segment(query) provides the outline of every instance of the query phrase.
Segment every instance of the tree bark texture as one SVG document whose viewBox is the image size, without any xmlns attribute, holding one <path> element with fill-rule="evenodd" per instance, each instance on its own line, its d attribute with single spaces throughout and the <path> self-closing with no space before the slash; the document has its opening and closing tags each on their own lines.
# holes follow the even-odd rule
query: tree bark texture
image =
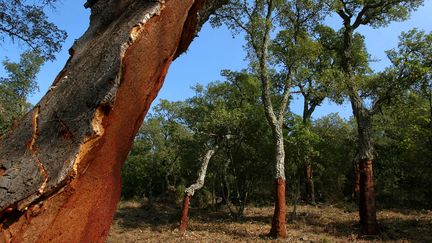
<svg viewBox="0 0 432 243">
<path fill-rule="evenodd" d="M 182 235 L 182 237 L 185 233 L 187 228 L 187 226 L 188 215 L 190 203 L 190 197 L 187 193 L 184 198 L 183 203 L 181 217 L 179 231 L 180 235 Z"/>
<path fill-rule="evenodd" d="M 284 144 L 283 131 L 282 126 L 278 126 L 278 127 L 274 133 L 275 145 L 275 150 L 276 170 L 276 178 L 279 179 L 285 180 L 285 155 Z"/>
<path fill-rule="evenodd" d="M 376 216 L 375 197 L 374 187 L 373 170 L 373 164 L 371 160 L 364 159 L 360 161 L 359 167 L 360 173 L 360 199 L 359 203 L 360 225 L 360 233 L 364 235 L 377 235 L 379 232 Z"/>
<path fill-rule="evenodd" d="M 359 178 L 355 178 L 359 180 L 359 205 L 360 227 L 360 233 L 364 235 L 377 235 L 379 231 L 376 215 L 376 213 L 374 183 L 373 166 L 373 148 L 370 135 L 371 125 L 371 118 L 368 112 L 363 108 L 357 107 L 353 108 L 357 123 L 358 135 L 358 147 L 359 153 L 357 157 L 359 169 Z"/>
<path fill-rule="evenodd" d="M 378 228 L 376 216 L 375 199 L 372 168 L 373 164 L 373 147 L 370 134 L 372 123 L 371 124 L 372 113 L 365 107 L 363 98 L 359 94 L 352 67 L 352 61 L 353 57 L 352 53 L 353 47 L 353 34 L 358 25 L 355 27 L 350 24 L 350 18 L 346 16 L 344 17 L 344 38 L 342 58 L 342 67 L 346 76 L 346 84 L 354 116 L 355 116 L 357 124 L 358 138 L 358 154 L 360 173 L 360 182 L 359 209 L 361 234 L 372 235 L 376 235 L 378 232 Z M 363 172 L 361 168 L 365 168 Z"/>
<path fill-rule="evenodd" d="M 193 196 L 195 192 L 203 187 L 204 185 L 208 165 L 211 159 L 219 147 L 216 145 L 215 147 L 208 150 L 202 159 L 202 162 L 199 173 L 198 172 L 198 177 L 195 183 L 186 188 L 185 193 L 186 194 L 190 196 Z"/>
<path fill-rule="evenodd" d="M 286 207 L 285 190 L 286 184 L 285 180 L 278 178 L 275 181 L 275 208 L 273 217 L 272 222 L 271 230 L 270 231 L 269 236 L 275 238 L 285 238 L 287 237 L 286 226 Z"/>
<path fill-rule="evenodd" d="M 286 199 L 285 195 L 286 191 L 285 180 L 285 167 L 284 165 L 285 155 L 283 137 L 282 133 L 282 129 L 277 129 L 274 132 L 275 142 L 276 168 L 275 191 L 275 206 L 274 213 L 272 221 L 271 230 L 270 228 L 269 236 L 277 238 L 286 238 Z"/>
<path fill-rule="evenodd" d="M 91 2 L 92 13 L 89 28 L 83 36 L 75 42 L 70 51 L 71 55 L 63 70 L 57 76 L 48 92 L 34 108 L 20 120 L 17 126 L 0 139 L 0 242 L 105 242 L 120 193 L 120 170 L 145 115 L 162 84 L 171 62 L 186 49 L 200 27 L 214 9 L 223 3 L 215 0 L 153 1 L 129 0 L 108 0 Z"/>
<path fill-rule="evenodd" d="M 215 147 L 208 150 L 202 160 L 202 162 L 200 170 L 198 174 L 198 177 L 195 183 L 186 188 L 185 192 L 185 196 L 183 204 L 182 213 L 180 223 L 179 231 L 181 235 L 185 235 L 184 234 L 187 228 L 187 221 L 189 209 L 190 202 L 190 198 L 193 196 L 196 191 L 201 189 L 204 185 L 205 179 L 206 174 L 208 165 L 211 159 L 217 150 L 218 149 L 218 145 L 215 146 Z"/>
</svg>

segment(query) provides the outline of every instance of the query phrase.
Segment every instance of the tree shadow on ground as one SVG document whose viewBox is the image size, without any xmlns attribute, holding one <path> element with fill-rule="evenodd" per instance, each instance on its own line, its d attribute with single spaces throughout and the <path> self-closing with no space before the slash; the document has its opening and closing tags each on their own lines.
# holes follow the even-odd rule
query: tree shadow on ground
<svg viewBox="0 0 432 243">
<path fill-rule="evenodd" d="M 122 227 L 128 229 L 134 229 L 142 227 L 148 227 L 155 231 L 160 231 L 160 228 L 164 226 L 174 226 L 179 219 L 179 212 L 175 207 L 163 205 L 149 205 L 138 207 L 125 207 L 118 209 L 113 219 Z"/>
<path fill-rule="evenodd" d="M 254 224 L 260 226 L 264 232 L 271 224 L 271 215 L 267 212 L 262 211 L 262 215 L 257 214 L 244 216 L 235 221 L 226 211 L 214 211 L 206 209 L 201 209 L 191 208 L 189 218 L 196 223 L 189 225 L 189 231 L 223 232 L 226 234 L 232 235 L 234 239 L 243 239 L 251 237 L 251 233 L 246 230 L 246 224 Z M 142 227 L 148 228 L 156 232 L 160 232 L 165 228 L 175 229 L 179 226 L 180 212 L 181 208 L 176 205 L 157 204 L 143 207 L 124 207 L 119 209 L 115 216 L 116 222 L 122 227 L 128 229 L 134 229 Z M 365 238 L 370 240 L 389 241 L 400 240 L 414 242 L 432 242 L 432 220 L 425 218 L 417 217 L 409 219 L 397 217 L 387 217 L 379 220 L 381 232 L 379 236 L 372 238 Z M 290 229 L 302 231 L 306 234 L 319 234 L 324 233 L 339 238 L 351 238 L 357 235 L 359 231 L 358 219 L 354 217 L 349 220 L 344 219 L 324 220 L 319 213 L 311 212 L 301 212 L 286 225 Z M 239 223 L 238 227 L 234 228 L 227 225 L 234 222 Z M 267 238 L 264 234 L 260 238 Z"/>
<path fill-rule="evenodd" d="M 398 240 L 413 242 L 432 242 L 432 221 L 427 219 L 407 219 L 395 217 L 391 218 L 379 219 L 380 235 L 373 237 L 362 237 L 368 240 L 393 241 Z M 315 213 L 309 213 L 298 217 L 287 226 L 301 229 L 302 225 L 311 226 L 317 233 L 320 231 L 339 238 L 348 238 L 359 234 L 359 224 L 357 219 L 347 220 L 340 220 L 332 222 L 326 222 L 322 220 L 320 215 Z"/>
</svg>

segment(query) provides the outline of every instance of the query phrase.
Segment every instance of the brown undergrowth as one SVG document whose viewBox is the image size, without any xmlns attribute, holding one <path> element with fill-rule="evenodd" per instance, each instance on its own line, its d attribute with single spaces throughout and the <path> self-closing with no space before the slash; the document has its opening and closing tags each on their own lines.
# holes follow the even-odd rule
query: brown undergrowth
<svg viewBox="0 0 432 243">
<path fill-rule="evenodd" d="M 357 234 L 359 230 L 358 219 L 358 212 L 342 207 L 327 205 L 310 206 L 306 205 L 298 206 L 295 218 L 288 212 L 287 233 L 288 237 L 283 240 L 276 240 L 265 237 L 270 228 L 273 211 L 273 207 L 247 207 L 244 217 L 239 220 L 233 220 L 229 215 L 228 211 L 223 209 L 218 211 L 191 208 L 187 231 L 184 237 L 179 236 L 178 228 L 181 206 L 158 203 L 143 206 L 140 202 L 129 201 L 120 203 L 107 242 L 111 243 L 118 242 L 324 242 L 432 242 L 432 211 L 396 210 L 382 210 L 378 212 L 378 219 L 380 224 L 381 234 L 374 238 L 359 238 Z M 288 211 L 292 212 L 292 207 L 288 206 Z"/>
</svg>

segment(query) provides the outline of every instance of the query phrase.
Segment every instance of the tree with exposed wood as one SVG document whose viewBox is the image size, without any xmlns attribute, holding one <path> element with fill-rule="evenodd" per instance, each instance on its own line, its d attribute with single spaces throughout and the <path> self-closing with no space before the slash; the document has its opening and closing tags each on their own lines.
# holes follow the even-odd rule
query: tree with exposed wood
<svg viewBox="0 0 432 243">
<path fill-rule="evenodd" d="M 193 184 L 186 188 L 183 203 L 179 231 L 181 235 L 185 234 L 187 226 L 188 215 L 190 203 L 190 198 L 194 195 L 196 191 L 200 190 L 204 185 L 205 179 L 207 172 L 207 168 L 211 159 L 216 152 L 218 150 L 219 146 L 215 140 L 214 144 L 209 145 L 208 149 L 203 157 L 202 157 L 200 170 L 198 171 L 198 175 L 197 180 Z"/>
<path fill-rule="evenodd" d="M 186 50 L 199 29 L 213 11 L 222 5 L 225 1 L 202 0 L 172 1 L 158 1 L 122 0 L 99 1 L 88 1 L 86 6 L 91 8 L 90 26 L 84 35 L 76 41 L 70 51 L 71 56 L 63 69 L 58 75 L 47 93 L 38 104 L 17 123 L 16 127 L 3 136 L 0 141 L 0 219 L 1 237 L 7 242 L 103 242 L 108 232 L 120 195 L 120 169 L 130 149 L 133 140 L 151 103 L 161 86 L 171 62 Z"/>
<path fill-rule="evenodd" d="M 407 19 L 411 11 L 420 6 L 423 2 L 422 0 L 410 1 L 398 0 L 386 1 L 382 0 L 356 1 L 335 0 L 330 3 L 333 9 L 341 19 L 343 23 L 343 27 L 340 31 L 339 42 L 340 44 L 338 48 L 339 52 L 341 69 L 345 74 L 344 83 L 347 95 L 349 98 L 355 119 L 357 123 L 358 139 L 358 160 L 360 176 L 359 210 L 360 220 L 360 233 L 366 235 L 374 235 L 378 234 L 379 230 L 376 217 L 375 196 L 373 173 L 373 144 L 371 138 L 372 119 L 373 115 L 380 111 L 384 103 L 391 99 L 394 93 L 401 86 L 397 84 L 403 79 L 403 75 L 395 79 L 389 79 L 397 82 L 395 83 L 384 81 L 387 79 L 374 78 L 368 77 L 367 73 L 356 65 L 358 58 L 355 51 L 355 44 L 356 32 L 360 26 L 364 25 L 376 28 L 388 25 L 391 21 L 399 21 Z M 379 93 L 369 92 L 373 89 Z M 371 98 L 371 105 L 368 104 Z"/>
<path fill-rule="evenodd" d="M 306 13 L 321 16 L 319 12 L 326 10 L 321 8 L 322 4 L 318 4 L 308 12 L 304 10 L 302 5 L 297 5 L 295 11 L 300 14 L 293 15 L 292 20 L 292 26 L 288 25 L 286 29 L 280 32 L 273 42 L 272 47 L 272 53 L 277 63 L 283 63 L 283 66 L 289 67 L 284 75 L 291 75 L 294 92 L 301 95 L 303 99 L 303 110 L 302 114 L 301 125 L 297 127 L 296 143 L 298 148 L 302 150 L 298 159 L 302 161 L 305 179 L 306 191 L 306 200 L 311 203 L 315 203 L 315 192 L 313 178 L 313 158 L 317 152 L 313 147 L 314 136 L 312 130 L 312 115 L 316 108 L 321 105 L 325 98 L 333 99 L 337 101 L 339 95 L 337 82 L 339 74 L 335 60 L 336 54 L 334 50 L 326 49 L 323 44 L 328 40 L 319 33 L 326 29 L 317 20 L 313 18 L 308 21 L 303 17 Z"/>
<path fill-rule="evenodd" d="M 275 178 L 275 208 L 269 236 L 286 238 L 286 231 L 285 166 L 284 133 L 283 127 L 293 85 L 293 77 L 299 56 L 289 56 L 291 62 L 287 63 L 282 62 L 272 66 L 272 55 L 271 51 L 272 37 L 277 27 L 287 27 L 293 46 L 297 47 L 299 37 L 304 30 L 321 19 L 320 10 L 324 6 L 322 1 L 288 1 L 266 0 L 264 1 L 232 1 L 224 7 L 218 10 L 211 22 L 216 26 L 224 23 L 236 33 L 243 32 L 247 43 L 246 48 L 250 61 L 250 65 L 261 82 L 262 100 L 266 118 L 273 134 L 274 152 L 276 169 Z M 290 50 L 292 54 L 296 55 L 295 50 Z M 282 72 L 276 72 L 281 68 Z"/>
</svg>

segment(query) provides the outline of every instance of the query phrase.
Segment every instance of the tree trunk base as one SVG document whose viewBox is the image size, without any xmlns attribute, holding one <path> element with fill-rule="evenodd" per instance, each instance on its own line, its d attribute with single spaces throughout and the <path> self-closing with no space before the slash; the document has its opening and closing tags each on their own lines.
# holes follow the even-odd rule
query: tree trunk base
<svg viewBox="0 0 432 243">
<path fill-rule="evenodd" d="M 190 196 L 187 194 L 186 194 L 183 201 L 183 204 L 181 217 L 179 229 L 179 233 L 182 237 L 185 234 L 187 227 L 188 214 L 189 210 L 190 202 Z"/>
<path fill-rule="evenodd" d="M 375 196 L 374 188 L 373 171 L 373 162 L 370 160 L 361 160 L 359 164 L 360 178 L 360 198 L 359 203 L 360 225 L 360 235 L 375 235 L 379 234 L 379 229 L 376 217 Z"/>
<path fill-rule="evenodd" d="M 285 180 L 281 179 L 282 178 L 277 178 L 275 181 L 275 208 L 272 223 L 271 229 L 268 235 L 269 237 L 276 238 L 286 238 L 287 234 L 286 229 L 286 213 L 285 184 Z"/>
<path fill-rule="evenodd" d="M 360 173 L 359 162 L 357 159 L 354 163 L 354 184 L 352 196 L 352 201 L 353 199 L 356 204 L 360 203 L 359 202 L 360 188 Z"/>
</svg>

